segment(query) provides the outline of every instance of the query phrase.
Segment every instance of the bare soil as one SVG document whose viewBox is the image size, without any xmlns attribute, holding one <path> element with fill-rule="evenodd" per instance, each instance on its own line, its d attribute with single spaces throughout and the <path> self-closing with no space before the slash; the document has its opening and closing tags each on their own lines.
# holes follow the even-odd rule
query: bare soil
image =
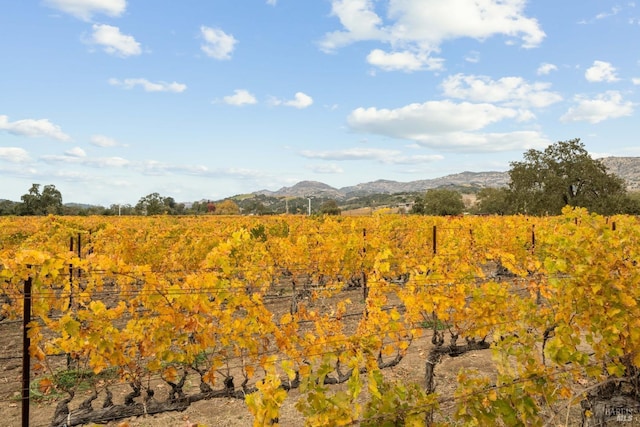
<svg viewBox="0 0 640 427">
<path fill-rule="evenodd" d="M 119 426 L 126 420 L 131 427 L 172 426 L 188 426 L 195 424 L 212 427 L 233 426 L 251 426 L 253 419 L 243 400 L 228 398 L 217 398 L 211 400 L 196 402 L 183 412 L 170 412 L 151 416 L 111 422 L 106 426 Z M 2 360 L 0 367 L 0 414 L 1 424 L 6 427 L 21 426 L 21 406 L 20 395 L 22 366 L 20 359 L 10 360 Z M 445 357 L 436 369 L 437 390 L 445 395 L 452 396 L 456 386 L 456 376 L 460 367 L 475 368 L 483 373 L 492 374 L 492 365 L 490 349 L 466 354 L 455 358 Z M 413 342 L 406 357 L 396 367 L 385 369 L 385 376 L 390 380 L 399 380 L 406 383 L 413 382 L 424 383 L 424 378 L 426 357 L 431 346 L 430 335 L 426 335 Z M 50 426 L 57 401 L 46 399 L 36 399 L 31 401 L 30 426 Z M 4 325 L 0 322 L 0 352 L 19 356 L 21 350 L 21 338 L 20 325 Z M 295 409 L 295 403 L 300 397 L 298 390 L 292 390 L 281 409 L 279 421 L 281 426 L 296 427 L 304 425 L 303 416 Z M 124 395 L 131 391 L 127 386 L 113 388 L 115 402 L 120 401 Z M 156 395 L 162 395 L 166 391 L 167 386 L 159 383 L 155 385 Z M 185 386 L 185 392 L 197 390 L 197 383 L 194 378 L 193 384 Z M 90 393 L 79 396 L 78 401 L 88 397 Z M 101 404 L 102 398 L 96 400 L 96 406 Z M 7 329 L 14 329 L 17 333 L 12 333 Z M 71 408 L 75 407 L 72 402 Z"/>
<path fill-rule="evenodd" d="M 109 422 L 107 426 L 137 427 L 164 426 L 191 427 L 195 425 L 212 427 L 227 426 L 252 426 L 253 418 L 243 400 L 230 398 L 215 398 L 194 403 L 182 412 L 170 412 Z M 21 403 L 20 396 L 22 363 L 21 359 L 22 343 L 22 322 L 5 320 L 0 322 L 0 421 L 0 425 L 8 427 L 21 426 Z M 453 395 L 457 385 L 456 378 L 460 368 L 474 368 L 481 374 L 493 376 L 495 372 L 490 349 L 469 352 L 454 358 L 445 355 L 435 369 L 436 391 L 442 395 L 441 409 L 444 415 L 452 412 L 455 406 Z M 425 384 L 425 362 L 432 346 L 431 333 L 427 331 L 423 336 L 414 340 L 406 355 L 398 365 L 384 370 L 385 379 L 407 383 Z M 29 425 L 35 427 L 50 426 L 58 402 L 63 396 L 57 399 L 48 397 L 32 399 Z M 289 394 L 280 411 L 279 424 L 286 427 L 298 427 L 304 424 L 304 418 L 297 410 L 295 406 L 300 397 L 299 390 L 293 389 Z M 111 387 L 114 403 L 121 404 L 125 395 L 132 391 L 127 384 Z M 150 383 L 159 402 L 167 397 L 169 388 L 167 384 L 160 380 Z M 197 393 L 199 378 L 189 377 L 183 391 L 188 394 Z M 69 406 L 72 411 L 92 393 L 87 392 L 78 393 Z M 288 311 L 290 302 L 285 301 L 270 308 L 275 314 Z M 580 414 L 578 409 L 572 409 L 569 425 L 579 425 Z M 345 325 L 345 331 L 354 330 L 359 318 L 354 317 L 344 320 L 352 323 Z M 339 297 L 348 297 L 355 301 L 362 290 L 354 289 Z M 101 394 L 93 404 L 95 408 L 101 407 L 105 397 Z M 62 368 L 66 360 L 62 357 L 56 363 Z M 353 308 L 358 311 L 360 304 L 355 303 Z M 32 377 L 34 385 L 38 378 Z"/>
</svg>

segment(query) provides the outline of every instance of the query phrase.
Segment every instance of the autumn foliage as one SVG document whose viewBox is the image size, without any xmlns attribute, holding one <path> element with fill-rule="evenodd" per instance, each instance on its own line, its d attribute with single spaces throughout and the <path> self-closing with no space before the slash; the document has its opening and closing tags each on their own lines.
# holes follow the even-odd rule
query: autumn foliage
<svg viewBox="0 0 640 427">
<path fill-rule="evenodd" d="M 145 394 L 150 378 L 164 380 L 171 390 L 166 404 L 224 396 L 244 398 L 258 425 L 277 424 L 279 409 L 289 390 L 297 387 L 302 395 L 296 406 L 310 425 L 345 425 L 359 421 L 366 425 L 446 423 L 445 414 L 469 425 L 541 425 L 584 400 L 587 392 L 609 382 L 638 381 L 640 359 L 640 225 L 637 218 L 628 216 L 605 217 L 567 207 L 559 217 L 428 217 L 387 215 L 366 217 L 92 217 L 0 218 L 0 279 L 7 302 L 2 309 L 5 315 L 19 317 L 22 309 L 22 288 L 27 277 L 33 281 L 31 351 L 43 376 L 54 374 L 52 359 L 66 353 L 75 365 L 97 373 L 112 369 L 118 374 L 95 387 L 98 394 L 119 383 L 129 384 L 132 392 L 124 406 L 144 401 L 146 411 L 155 398 Z M 497 370 L 491 379 L 469 370 L 460 370 L 454 406 L 442 409 L 437 388 L 416 377 L 415 384 L 390 383 L 383 378 L 383 368 L 397 364 L 410 350 L 413 341 L 424 334 L 432 336 L 433 347 L 424 369 L 455 353 L 490 348 Z M 183 389 L 187 374 L 199 378 L 198 393 Z M 70 237 L 83 236 L 83 253 L 68 250 Z"/>
</svg>

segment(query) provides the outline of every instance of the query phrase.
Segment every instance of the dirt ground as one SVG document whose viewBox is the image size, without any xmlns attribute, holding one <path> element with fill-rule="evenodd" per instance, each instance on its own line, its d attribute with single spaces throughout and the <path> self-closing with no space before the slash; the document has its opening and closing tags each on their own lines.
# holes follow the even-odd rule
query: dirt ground
<svg viewBox="0 0 640 427">
<path fill-rule="evenodd" d="M 130 427 L 180 426 L 187 427 L 194 423 L 210 427 L 226 426 L 231 427 L 251 426 L 253 418 L 242 399 L 218 398 L 205 401 L 196 402 L 183 412 L 171 412 L 145 417 L 140 417 L 110 423 L 106 426 L 120 426 L 126 420 Z M 0 413 L 1 425 L 8 427 L 21 426 L 21 409 L 20 394 L 22 362 L 18 359 L 8 361 L 2 359 L 0 367 Z M 465 354 L 456 358 L 445 357 L 436 369 L 437 390 L 445 395 L 451 396 L 455 388 L 457 371 L 462 367 L 475 368 L 484 373 L 491 373 L 492 364 L 490 350 L 484 350 Z M 406 357 L 395 367 L 386 369 L 384 373 L 387 379 L 423 383 L 426 357 L 431 346 L 430 336 L 426 335 L 413 342 Z M 56 400 L 37 400 L 31 402 L 30 427 L 50 426 L 56 404 Z M 299 427 L 305 422 L 294 406 L 300 395 L 297 390 L 292 390 L 280 411 L 280 425 L 284 427 Z M 13 324 L 13 328 L 0 324 L 0 353 L 19 355 L 21 351 L 21 332 L 12 333 L 6 329 L 15 329 L 18 325 Z M 160 394 L 164 386 L 158 383 L 155 390 Z M 121 386 L 122 394 L 128 393 L 129 389 Z M 198 385 L 194 382 L 190 388 L 195 391 Z M 117 392 L 114 388 L 114 401 L 118 401 Z M 188 385 L 184 391 L 190 391 Z M 101 404 L 98 398 L 96 405 Z"/>
<path fill-rule="evenodd" d="M 190 427 L 194 425 L 213 427 L 220 427 L 224 426 L 237 427 L 252 425 L 253 418 L 242 399 L 217 398 L 194 403 L 183 412 L 170 412 L 149 416 L 111 422 L 106 426 L 148 427 L 163 426 Z M 10 427 L 21 426 L 21 406 L 20 395 L 22 363 L 21 359 L 22 343 L 22 322 L 4 320 L 0 322 L 0 421 L 0 426 Z M 482 374 L 494 375 L 494 367 L 490 350 L 481 350 L 467 353 L 454 358 L 445 356 L 436 368 L 436 389 L 442 396 L 444 401 L 441 405 L 442 412 L 446 414 L 454 409 L 455 402 L 452 398 L 456 385 L 456 376 L 461 368 L 474 368 Z M 397 366 L 383 370 L 387 380 L 424 384 L 426 358 L 431 348 L 431 333 L 428 332 L 413 341 L 407 354 Z M 45 427 L 51 424 L 57 401 L 54 399 L 32 399 L 30 414 L 30 427 Z M 298 390 L 292 390 L 281 409 L 279 421 L 282 427 L 298 427 L 304 424 L 304 419 L 294 406 L 301 396 Z M 121 404 L 123 396 L 132 390 L 126 385 L 111 387 L 114 397 L 114 403 Z M 158 400 L 163 400 L 168 391 L 168 386 L 160 381 L 152 385 Z M 197 377 L 192 380 L 188 380 L 184 388 L 185 394 L 197 393 L 198 384 Z M 90 393 L 78 394 L 70 405 L 70 409 L 75 409 Z M 269 307 L 275 314 L 289 309 L 288 303 L 284 303 L 280 306 Z M 95 408 L 101 407 L 105 396 L 100 396 L 94 403 Z M 358 319 L 352 318 L 353 325 L 346 325 L 346 330 L 354 329 Z M 579 413 L 573 413 L 570 419 L 579 421 Z M 60 358 L 58 364 L 64 367 L 64 359 Z M 346 291 L 358 294 L 360 290 Z M 358 311 L 358 303 L 352 308 Z"/>
</svg>

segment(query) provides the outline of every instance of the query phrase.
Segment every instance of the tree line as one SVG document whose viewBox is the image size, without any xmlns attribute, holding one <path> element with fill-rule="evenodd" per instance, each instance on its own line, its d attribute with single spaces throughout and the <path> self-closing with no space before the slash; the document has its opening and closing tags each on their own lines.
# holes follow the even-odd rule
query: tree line
<svg viewBox="0 0 640 427">
<path fill-rule="evenodd" d="M 198 201 L 190 204 L 178 203 L 171 197 L 166 197 L 155 192 L 140 198 L 136 205 L 124 204 L 113 204 L 109 207 L 68 204 L 63 204 L 61 192 L 53 185 L 46 185 L 41 189 L 41 184 L 33 184 L 29 191 L 21 197 L 21 202 L 14 202 L 7 200 L 0 200 L 0 215 L 36 216 L 41 215 L 142 215 L 201 215 L 207 214 L 218 215 L 269 215 L 283 212 L 277 210 L 258 200 L 249 199 L 236 201 L 229 199 L 215 202 L 211 201 Z M 339 215 L 341 210 L 335 200 L 325 200 L 320 202 L 319 207 L 314 207 L 313 212 L 317 214 Z M 287 201 L 287 212 L 294 214 L 308 214 L 307 199 L 296 198 Z"/>
<path fill-rule="evenodd" d="M 510 163 L 509 180 L 507 188 L 483 188 L 476 195 L 476 203 L 471 206 L 465 205 L 461 192 L 451 189 L 432 189 L 412 200 L 409 213 L 427 215 L 459 215 L 464 213 L 508 215 L 513 214 L 538 215 L 557 215 L 567 205 L 586 208 L 590 211 L 606 215 L 617 214 L 640 214 L 640 193 L 632 194 L 627 191 L 623 179 L 608 172 L 602 162 L 591 157 L 579 139 L 560 141 L 541 151 L 532 149 L 524 153 L 523 160 Z M 107 208 L 99 206 L 63 205 L 61 192 L 53 185 L 34 184 L 18 203 L 0 199 L 0 215 L 169 215 L 202 214 L 235 215 L 241 214 L 262 215 L 282 213 L 307 214 L 311 211 L 315 214 L 339 215 L 342 209 L 334 199 L 316 199 L 312 210 L 306 198 L 294 198 L 279 202 L 277 206 L 270 203 L 265 196 L 236 200 L 228 199 L 216 202 L 202 201 L 190 204 L 178 203 L 171 197 L 166 197 L 154 192 L 141 198 L 136 205 L 125 204 L 121 205 L 113 204 Z"/>
<path fill-rule="evenodd" d="M 591 157 L 579 139 L 560 141 L 541 151 L 533 149 L 527 151 L 522 161 L 512 162 L 510 165 L 508 186 L 503 188 L 484 188 L 477 193 L 477 202 L 471 209 L 472 213 L 506 215 L 519 214 L 540 216 L 545 215 L 559 215 L 565 206 L 583 207 L 592 212 L 605 215 L 620 214 L 640 214 L 640 193 L 628 193 L 623 179 L 608 172 L 602 162 Z M 428 191 L 425 195 L 415 200 L 411 213 L 431 215 L 460 215 L 466 210 L 461 194 L 453 190 L 437 189 Z"/>
</svg>

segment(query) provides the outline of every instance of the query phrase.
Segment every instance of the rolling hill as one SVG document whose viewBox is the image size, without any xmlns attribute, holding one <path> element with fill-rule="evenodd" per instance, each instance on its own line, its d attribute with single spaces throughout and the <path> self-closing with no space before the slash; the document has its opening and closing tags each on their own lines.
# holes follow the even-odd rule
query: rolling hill
<svg viewBox="0 0 640 427">
<path fill-rule="evenodd" d="M 270 197 L 311 197 L 330 198 L 340 200 L 374 194 L 387 194 L 421 192 L 434 188 L 448 187 L 476 189 L 487 187 L 502 187 L 507 185 L 509 181 L 508 172 L 489 171 L 485 172 L 474 172 L 466 171 L 459 173 L 445 176 L 440 178 L 401 182 L 383 179 L 338 189 L 317 181 L 302 181 L 290 187 L 284 187 L 276 191 L 263 190 L 251 193 L 257 195 L 264 195 Z M 626 181 L 628 190 L 633 191 L 640 191 L 640 157 L 610 157 L 601 159 L 609 171 L 621 177 Z"/>
</svg>

